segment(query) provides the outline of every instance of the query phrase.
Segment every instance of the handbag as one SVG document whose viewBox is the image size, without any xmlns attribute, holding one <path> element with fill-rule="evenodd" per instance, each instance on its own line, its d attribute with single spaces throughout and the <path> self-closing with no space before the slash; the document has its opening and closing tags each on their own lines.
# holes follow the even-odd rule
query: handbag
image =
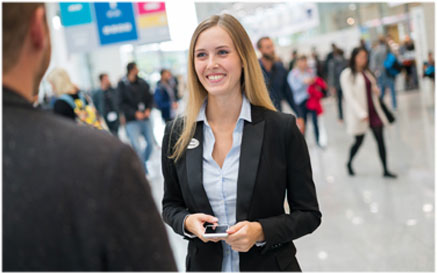
<svg viewBox="0 0 437 273">
<path fill-rule="evenodd" d="M 393 123 L 395 120 L 395 118 L 392 112 L 390 111 L 381 98 L 380 97 L 379 101 L 382 109 L 389 122 L 389 123 Z"/>
</svg>

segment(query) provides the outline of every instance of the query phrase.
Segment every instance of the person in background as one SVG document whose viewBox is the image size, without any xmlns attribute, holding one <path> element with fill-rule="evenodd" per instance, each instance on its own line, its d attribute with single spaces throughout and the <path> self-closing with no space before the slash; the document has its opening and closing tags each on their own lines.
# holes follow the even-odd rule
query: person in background
<svg viewBox="0 0 437 273">
<path fill-rule="evenodd" d="M 72 82 L 67 72 L 61 68 L 55 68 L 47 74 L 47 80 L 51 85 L 54 92 L 57 98 L 54 104 L 53 112 L 57 114 L 74 120 L 78 123 L 89 125 L 100 130 L 107 129 L 106 125 L 100 117 L 91 100 L 74 84 Z"/>
<path fill-rule="evenodd" d="M 250 38 L 239 22 L 229 14 L 212 16 L 200 23 L 193 34 L 188 55 L 188 69 L 189 97 L 185 115 L 167 124 L 162 144 L 162 164 L 164 179 L 163 218 L 178 234 L 189 240 L 185 271 L 300 271 L 300 266 L 295 257 L 296 249 L 292 241 L 314 231 L 321 224 L 321 214 L 319 210 L 308 151 L 304 138 L 297 127 L 294 116 L 278 112 L 271 101 Z M 207 223 L 229 225 L 226 238 L 204 238 L 205 227 Z M 289 214 L 284 212 L 285 196 L 291 209 Z"/>
<path fill-rule="evenodd" d="M 120 125 L 118 95 L 117 90 L 112 87 L 109 78 L 108 74 L 104 73 L 99 75 L 100 87 L 93 95 L 93 101 L 98 112 L 104 119 L 109 129 L 113 135 L 118 136 L 118 130 Z"/>
<path fill-rule="evenodd" d="M 298 51 L 296 49 L 292 51 L 292 55 L 291 59 L 289 63 L 289 67 L 288 71 L 291 71 L 293 69 L 297 59 L 298 55 Z"/>
<path fill-rule="evenodd" d="M 340 77 L 340 81 L 346 104 L 345 119 L 347 127 L 347 132 L 355 137 L 355 143 L 351 146 L 347 166 L 348 174 L 354 177 L 355 173 L 352 166 L 353 160 L 363 142 L 366 131 L 370 128 L 377 142 L 379 154 L 383 168 L 383 176 L 389 178 L 396 178 L 397 176 L 389 171 L 387 166 L 386 151 L 383 135 L 383 127 L 388 125 L 389 122 L 381 107 L 379 100 L 379 90 L 377 86 L 376 81 L 368 67 L 368 52 L 364 49 L 360 47 L 353 49 L 350 60 L 349 67 L 342 72 Z"/>
<path fill-rule="evenodd" d="M 391 93 L 392 103 L 393 109 L 397 109 L 397 103 L 395 85 L 395 76 L 390 73 L 385 65 L 386 60 L 390 53 L 393 54 L 392 58 L 394 58 L 394 54 L 392 52 L 390 48 L 387 44 L 384 36 L 380 36 L 378 40 L 378 44 L 372 51 L 370 55 L 370 59 L 369 64 L 370 69 L 374 74 L 377 80 L 378 86 L 381 91 L 381 98 L 384 98 L 386 87 L 390 88 Z M 396 58 L 392 62 L 397 62 Z"/>
<path fill-rule="evenodd" d="M 281 101 L 285 99 L 298 118 L 297 121 L 299 127 L 303 132 L 304 128 L 304 123 L 302 115 L 293 98 L 292 91 L 287 81 L 287 71 L 281 62 L 277 61 L 274 44 L 272 40 L 268 37 L 262 37 L 257 42 L 257 47 L 262 56 L 259 61 L 269 93 L 271 99 L 276 109 L 282 111 Z"/>
<path fill-rule="evenodd" d="M 69 119 L 32 106 L 33 99 L 39 92 L 40 83 L 50 63 L 51 51 L 50 36 L 44 3 L 2 3 L 2 25 L 3 127 L 2 228 L 2 271 L 173 271 L 177 269 L 165 230 L 140 163 L 134 151 L 109 134 L 84 126 L 78 126 Z"/>
<path fill-rule="evenodd" d="M 306 124 L 308 114 L 311 114 L 314 130 L 316 143 L 320 147 L 319 138 L 319 128 L 318 126 L 317 111 L 308 109 L 307 102 L 309 97 L 308 88 L 311 85 L 315 82 L 315 76 L 314 72 L 308 67 L 307 58 L 305 55 L 300 55 L 297 60 L 296 66 L 288 75 L 288 82 L 293 92 L 294 100 L 298 106 L 300 112 L 303 118 L 304 124 Z"/>
<path fill-rule="evenodd" d="M 435 77 L 435 63 L 432 52 L 429 52 L 428 55 L 428 59 L 425 63 L 424 61 L 423 70 L 423 75 L 424 77 L 428 77 L 434 81 Z"/>
<path fill-rule="evenodd" d="M 337 49 L 337 47 L 335 43 L 331 43 L 331 50 L 326 56 L 324 64 L 324 71 L 323 75 L 327 75 L 329 71 L 328 72 L 329 67 L 328 66 L 330 62 L 330 61 L 334 56 L 335 53 Z"/>
<path fill-rule="evenodd" d="M 407 35 L 399 49 L 399 54 L 401 57 L 403 66 L 406 72 L 405 85 L 407 90 L 410 90 L 418 88 L 418 80 L 416 66 L 416 60 L 415 45 L 413 40 Z"/>
<path fill-rule="evenodd" d="M 150 118 L 151 111 L 153 104 L 153 97 L 150 92 L 150 88 L 147 82 L 138 76 L 139 71 L 135 62 L 130 62 L 127 66 L 127 75 L 120 80 L 118 84 L 118 90 L 120 98 L 120 107 L 126 119 L 126 132 L 131 143 L 144 165 L 144 166 L 147 175 L 148 172 L 147 163 L 153 150 L 154 142 L 153 130 Z M 140 137 L 143 136 L 146 142 L 146 147 L 144 152 L 140 144 Z"/>
<path fill-rule="evenodd" d="M 179 99 L 178 95 L 177 82 L 173 78 L 171 72 L 167 69 L 162 69 L 160 73 L 161 75 L 161 80 L 157 84 L 154 94 L 154 99 L 157 106 L 161 112 L 161 115 L 164 121 L 167 122 L 175 118 L 178 107 L 178 99 Z"/>
<path fill-rule="evenodd" d="M 322 63 L 319 58 L 317 51 L 315 47 L 313 47 L 311 53 L 311 58 L 308 62 L 309 67 L 313 70 L 316 76 L 321 78 L 324 79 L 325 79 L 325 75 L 323 73 L 323 67 Z"/>
<path fill-rule="evenodd" d="M 330 92 L 332 94 L 336 97 L 337 102 L 338 116 L 338 120 L 343 123 L 343 94 L 340 83 L 340 76 L 341 72 L 345 69 L 347 65 L 347 61 L 344 57 L 344 52 L 341 48 L 337 48 L 332 59 L 328 62 L 328 71 L 327 80 Z"/>
</svg>

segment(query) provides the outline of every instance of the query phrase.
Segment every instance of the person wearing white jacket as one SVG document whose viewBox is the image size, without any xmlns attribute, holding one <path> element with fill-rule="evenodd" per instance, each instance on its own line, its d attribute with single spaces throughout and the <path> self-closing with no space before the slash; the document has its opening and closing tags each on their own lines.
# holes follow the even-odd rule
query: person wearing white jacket
<svg viewBox="0 0 437 273">
<path fill-rule="evenodd" d="M 347 163 L 347 168 L 350 176 L 355 175 L 352 165 L 352 161 L 363 141 L 366 131 L 370 128 L 377 142 L 379 154 L 384 170 L 383 177 L 396 178 L 397 176 L 389 171 L 387 167 L 386 152 L 383 136 L 383 126 L 390 124 L 381 107 L 379 100 L 379 90 L 377 86 L 375 78 L 368 68 L 368 52 L 362 47 L 353 49 L 349 66 L 340 74 L 340 82 L 345 101 L 345 117 L 347 132 L 355 137 L 355 141 L 350 150 L 349 159 Z"/>
</svg>

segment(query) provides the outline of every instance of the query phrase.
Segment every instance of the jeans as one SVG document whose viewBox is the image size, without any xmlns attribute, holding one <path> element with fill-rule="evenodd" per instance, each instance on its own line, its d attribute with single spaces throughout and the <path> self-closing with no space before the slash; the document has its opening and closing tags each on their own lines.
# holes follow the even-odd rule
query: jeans
<svg viewBox="0 0 437 273">
<path fill-rule="evenodd" d="M 153 150 L 154 139 L 153 134 L 153 129 L 151 125 L 151 121 L 147 119 L 148 120 L 142 120 L 130 121 L 126 123 L 126 132 L 129 139 L 134 149 L 137 153 L 139 157 L 144 165 L 146 172 L 147 172 L 146 162 L 148 161 Z M 145 138 L 146 143 L 146 147 L 144 152 L 142 151 L 139 139 L 141 135 Z"/>
<path fill-rule="evenodd" d="M 395 83 L 394 85 L 395 78 L 394 78 L 387 76 L 385 72 L 383 72 L 381 76 L 378 77 L 378 85 L 381 90 L 381 98 L 382 100 L 385 94 L 385 90 L 388 86 L 390 88 L 391 92 L 392 103 L 393 109 L 397 109 L 397 102 L 396 98 Z"/>
<path fill-rule="evenodd" d="M 309 110 L 306 105 L 307 101 L 306 99 L 305 101 L 298 105 L 301 116 L 304 120 L 304 124 L 306 124 L 307 120 L 307 115 L 310 114 L 311 114 L 314 130 L 316 141 L 316 142 L 319 146 L 319 131 L 317 115 L 316 111 L 312 110 Z M 306 128 L 305 131 L 306 133 Z"/>
</svg>

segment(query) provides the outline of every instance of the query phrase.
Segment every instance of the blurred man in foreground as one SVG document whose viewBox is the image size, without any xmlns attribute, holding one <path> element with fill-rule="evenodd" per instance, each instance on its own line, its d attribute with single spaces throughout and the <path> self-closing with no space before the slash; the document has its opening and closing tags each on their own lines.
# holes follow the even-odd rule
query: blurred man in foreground
<svg viewBox="0 0 437 273">
<path fill-rule="evenodd" d="M 35 108 L 31 104 L 49 64 L 51 52 L 50 36 L 43 3 L 3 3 L 3 170 L 3 271 L 171 271 L 176 269 L 165 230 L 151 195 L 149 186 L 144 176 L 144 171 L 133 150 L 110 135 L 91 128 L 80 127 L 75 122 Z"/>
</svg>

